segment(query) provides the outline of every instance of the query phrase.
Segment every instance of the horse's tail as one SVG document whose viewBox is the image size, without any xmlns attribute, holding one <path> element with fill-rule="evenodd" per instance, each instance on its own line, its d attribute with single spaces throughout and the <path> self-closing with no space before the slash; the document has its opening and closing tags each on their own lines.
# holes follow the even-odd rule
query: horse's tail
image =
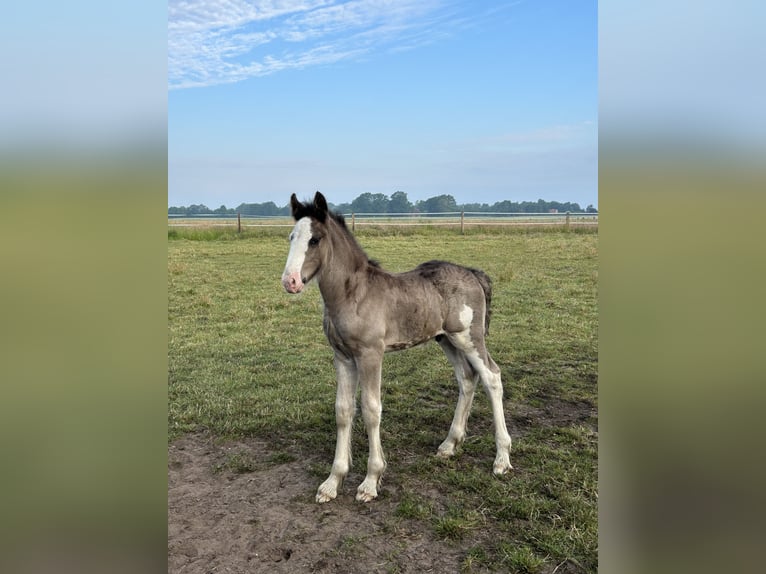
<svg viewBox="0 0 766 574">
<path fill-rule="evenodd" d="M 472 268 L 469 268 L 479 282 L 484 292 L 485 298 L 485 337 L 489 332 L 489 327 L 491 315 L 492 284 L 491 278 L 484 272 L 480 270 Z"/>
</svg>

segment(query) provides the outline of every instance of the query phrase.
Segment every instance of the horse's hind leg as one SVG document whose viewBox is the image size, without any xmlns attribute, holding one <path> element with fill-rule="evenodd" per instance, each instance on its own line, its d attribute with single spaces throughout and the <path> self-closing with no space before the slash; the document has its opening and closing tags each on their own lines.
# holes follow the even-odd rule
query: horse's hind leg
<svg viewBox="0 0 766 574">
<path fill-rule="evenodd" d="M 465 315 L 464 331 L 448 334 L 449 340 L 456 348 L 464 353 L 466 359 L 479 376 L 484 386 L 490 401 L 493 414 L 496 444 L 496 457 L 493 467 L 494 474 L 501 475 L 512 469 L 510 461 L 511 438 L 507 430 L 503 407 L 503 388 L 499 369 L 488 353 L 484 341 L 484 326 L 483 321 L 473 321 L 473 313 L 465 310 L 471 308 L 466 306 L 464 310 Z"/>
<path fill-rule="evenodd" d="M 467 422 L 473 401 L 475 388 L 479 378 L 477 374 L 468 362 L 463 352 L 459 350 L 451 343 L 447 337 L 441 335 L 436 338 L 453 367 L 459 387 L 459 396 L 452 423 L 446 438 L 438 448 L 437 455 L 446 458 L 454 455 L 457 447 L 464 441 Z"/>
<path fill-rule="evenodd" d="M 503 388 L 499 369 L 485 349 L 483 354 L 485 358 L 483 362 L 486 366 L 485 372 L 481 375 L 483 384 L 491 402 L 495 429 L 496 447 L 496 458 L 493 465 L 493 473 L 500 476 L 512 469 L 510 461 L 511 438 L 507 430 L 503 407 Z M 482 339 L 481 346 L 485 347 Z"/>
<path fill-rule="evenodd" d="M 484 344 L 483 336 L 479 336 L 474 344 L 476 350 L 472 353 L 466 353 L 467 358 L 471 364 L 479 373 L 486 392 L 490 400 L 495 430 L 496 448 L 496 457 L 493 467 L 494 474 L 501 475 L 512 469 L 510 461 L 511 438 L 507 430 L 503 407 L 503 388 L 499 369 L 488 353 Z"/>
</svg>

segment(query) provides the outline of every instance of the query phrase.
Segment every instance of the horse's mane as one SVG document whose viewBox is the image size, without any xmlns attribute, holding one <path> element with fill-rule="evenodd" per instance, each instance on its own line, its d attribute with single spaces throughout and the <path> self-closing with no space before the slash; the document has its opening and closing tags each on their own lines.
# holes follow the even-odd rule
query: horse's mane
<svg viewBox="0 0 766 574">
<path fill-rule="evenodd" d="M 379 262 L 370 258 L 358 242 L 353 234 L 346 224 L 344 216 L 340 213 L 332 211 L 328 211 L 327 213 L 340 227 L 342 231 L 348 238 L 352 244 L 356 246 L 366 259 L 369 265 L 373 267 L 380 268 Z"/>
<path fill-rule="evenodd" d="M 346 225 L 345 221 L 345 217 L 341 213 L 333 211 L 327 211 L 328 215 L 333 219 L 344 229 L 350 233 Z"/>
</svg>

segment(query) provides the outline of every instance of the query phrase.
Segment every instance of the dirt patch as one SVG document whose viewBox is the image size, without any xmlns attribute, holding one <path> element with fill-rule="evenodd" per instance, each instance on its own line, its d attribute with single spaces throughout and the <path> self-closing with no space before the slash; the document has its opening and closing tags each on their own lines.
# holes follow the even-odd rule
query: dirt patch
<svg viewBox="0 0 766 574">
<path fill-rule="evenodd" d="M 432 530 L 414 521 L 399 519 L 394 515 L 400 493 L 389 491 L 371 504 L 357 504 L 353 498 L 355 486 L 363 477 L 350 475 L 336 500 L 322 506 L 314 502 L 314 493 L 321 480 L 308 471 L 322 461 L 305 459 L 288 462 L 274 462 L 274 454 L 265 443 L 251 440 L 219 443 L 206 434 L 192 434 L 170 444 L 168 466 L 168 573 L 334 572 L 457 572 L 466 551 L 449 542 L 434 539 Z M 241 473 L 229 466 L 243 452 L 255 463 Z"/>
<path fill-rule="evenodd" d="M 336 501 L 321 505 L 314 501 L 315 490 L 329 471 L 329 462 L 316 455 L 287 454 L 259 439 L 220 442 L 206 432 L 183 436 L 168 447 L 168 572 L 174 574 L 305 572 L 319 573 L 396 572 L 460 572 L 472 545 L 487 541 L 491 533 L 479 533 L 465 540 L 440 540 L 430 522 L 401 518 L 396 511 L 399 504 L 413 488 L 422 499 L 428 500 L 436 513 L 444 513 L 449 503 L 448 495 L 428 485 L 415 486 L 392 476 L 384 480 L 379 498 L 367 505 L 354 501 L 355 488 L 364 478 L 362 471 L 351 470 Z M 511 435 L 515 441 L 532 428 L 582 426 L 598 433 L 597 410 L 591 403 L 551 400 L 540 408 L 517 403 L 509 414 Z M 558 564 L 548 563 L 542 572 L 572 573 L 583 571 L 576 562 L 566 560 Z"/>
<path fill-rule="evenodd" d="M 531 426 L 564 427 L 575 425 L 580 425 L 589 428 L 594 432 L 598 432 L 598 415 L 597 408 L 589 402 L 583 401 L 570 402 L 549 397 L 543 407 L 534 407 L 524 404 L 515 404 L 512 415 L 512 419 L 515 425 L 521 429 Z"/>
</svg>

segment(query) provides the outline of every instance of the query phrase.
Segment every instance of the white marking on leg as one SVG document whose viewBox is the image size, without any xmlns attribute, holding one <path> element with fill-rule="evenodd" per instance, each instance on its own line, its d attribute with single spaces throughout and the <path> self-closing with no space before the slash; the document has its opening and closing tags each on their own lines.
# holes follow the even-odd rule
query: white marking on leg
<svg viewBox="0 0 766 574">
<path fill-rule="evenodd" d="M 459 387 L 459 395 L 452 423 L 448 435 L 438 448 L 437 456 L 447 458 L 454 455 L 458 446 L 463 442 L 465 437 L 467 420 L 469 416 L 474 396 L 476 381 L 475 377 L 465 377 L 465 371 L 464 358 L 461 352 L 452 347 L 443 347 L 445 352 L 453 367 Z"/>
<path fill-rule="evenodd" d="M 335 362 L 337 377 L 337 390 L 335 407 L 337 432 L 336 450 L 331 472 L 326 481 L 319 486 L 315 501 L 322 503 L 335 499 L 338 491 L 351 466 L 351 432 L 355 408 L 355 399 L 357 383 L 357 372 L 353 362 L 344 361 L 336 356 Z"/>
<path fill-rule="evenodd" d="M 378 496 L 377 489 L 386 466 L 380 436 L 380 424 L 382 412 L 382 406 L 380 392 L 382 357 L 368 359 L 364 364 L 359 366 L 360 382 L 362 389 L 361 395 L 362 403 L 362 412 L 368 437 L 369 451 L 366 477 L 357 489 L 356 500 L 360 502 L 369 502 Z"/>
<path fill-rule="evenodd" d="M 462 377 L 459 382 L 460 388 L 458 400 L 454 416 L 448 435 L 438 448 L 437 455 L 444 458 L 450 457 L 454 455 L 458 446 L 463 443 L 466 433 L 467 420 L 470 413 L 474 395 L 475 381 Z"/>
<path fill-rule="evenodd" d="M 503 407 L 503 390 L 500 372 L 495 373 L 487 366 L 477 350 L 470 336 L 470 329 L 466 328 L 464 331 L 449 335 L 450 341 L 457 347 L 465 353 L 466 358 L 480 378 L 490 400 L 495 430 L 496 448 L 496 458 L 493 465 L 493 474 L 502 475 L 512 469 L 510 461 L 511 438 L 507 430 Z"/>
<path fill-rule="evenodd" d="M 495 430 L 496 450 L 496 458 L 493 465 L 493 474 L 502 475 L 512 469 L 510 461 L 511 438 L 507 430 L 503 407 L 503 389 L 500 373 L 493 373 L 484 363 L 476 350 L 466 354 L 471 364 L 479 374 L 491 403 Z"/>
<path fill-rule="evenodd" d="M 290 247 L 285 268 L 282 277 L 282 282 L 285 289 L 291 293 L 297 293 L 301 291 L 304 285 L 301 275 L 301 271 L 312 234 L 311 229 L 311 219 L 308 217 L 303 217 L 295 225 L 290 235 Z"/>
<path fill-rule="evenodd" d="M 366 478 L 357 489 L 356 500 L 360 502 L 368 502 L 377 497 L 377 488 L 386 465 L 383 454 L 380 436 L 380 424 L 382 409 L 380 401 L 373 398 L 367 397 L 363 399 L 362 410 L 369 442 L 369 453 Z"/>
</svg>

